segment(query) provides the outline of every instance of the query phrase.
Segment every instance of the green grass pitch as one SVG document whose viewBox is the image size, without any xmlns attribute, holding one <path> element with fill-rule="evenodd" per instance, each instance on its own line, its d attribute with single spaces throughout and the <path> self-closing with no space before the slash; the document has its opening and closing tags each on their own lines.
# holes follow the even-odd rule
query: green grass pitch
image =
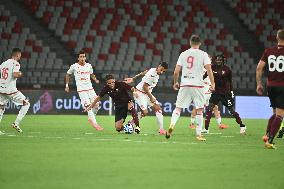
<svg viewBox="0 0 284 189">
<path fill-rule="evenodd" d="M 99 133 L 88 124 L 86 115 L 48 115 L 26 116 L 21 125 L 24 133 L 18 134 L 9 126 L 15 120 L 15 115 L 5 115 L 2 121 L 0 130 L 4 130 L 6 134 L 0 136 L 0 189 L 7 189 L 47 189 L 56 188 L 65 189 L 76 188 L 85 189 L 89 188 L 96 189 L 104 188 L 129 189 L 167 188 L 172 189 L 190 188 L 195 189 L 203 188 L 230 189 L 251 189 L 255 188 L 276 189 L 284 188 L 283 172 L 284 168 L 284 139 L 275 139 L 277 150 L 271 150 L 265 149 L 261 138 L 264 133 L 267 120 L 243 120 L 247 127 L 247 136 L 239 136 L 239 128 L 233 119 L 223 119 L 223 123 L 228 124 L 230 128 L 223 130 L 218 130 L 214 117 L 211 121 L 210 133 L 207 137 L 207 142 L 196 141 L 194 137 L 194 131 L 188 128 L 189 117 L 181 117 L 176 126 L 173 137 L 168 140 L 158 134 L 155 117 L 147 117 L 141 120 L 142 131 L 140 135 L 130 135 L 116 133 L 114 127 L 114 118 L 107 116 L 97 116 L 97 120 L 106 129 Z M 164 117 L 164 124 L 167 129 L 171 117 Z"/>
</svg>

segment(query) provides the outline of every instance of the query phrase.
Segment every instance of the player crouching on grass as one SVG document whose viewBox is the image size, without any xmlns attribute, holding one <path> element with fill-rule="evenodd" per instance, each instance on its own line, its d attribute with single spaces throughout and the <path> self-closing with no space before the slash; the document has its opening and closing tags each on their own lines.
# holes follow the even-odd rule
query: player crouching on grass
<svg viewBox="0 0 284 189">
<path fill-rule="evenodd" d="M 162 110 L 159 104 L 159 103 L 153 95 L 152 92 L 153 88 L 157 85 L 159 78 L 159 76 L 167 71 L 168 67 L 168 63 L 166 62 L 163 62 L 159 63 L 158 67 L 147 70 L 138 74 L 132 78 L 125 78 L 124 82 L 128 83 L 132 83 L 137 77 L 143 76 L 142 80 L 140 82 L 136 87 L 136 92 L 134 93 L 134 97 L 135 101 L 139 106 L 142 112 L 138 112 L 138 119 L 140 119 L 148 114 L 148 107 L 152 107 L 155 111 L 158 127 L 159 125 L 159 134 L 163 135 L 167 134 L 163 127 L 163 117 Z"/>
<path fill-rule="evenodd" d="M 19 91 L 18 90 L 16 86 L 16 80 L 22 76 L 22 72 L 20 70 L 20 65 L 18 61 L 20 60 L 21 56 L 21 51 L 19 48 L 15 48 L 12 50 L 12 54 L 11 58 L 1 64 L 0 67 L 1 72 L 0 75 L 0 122 L 1 122 L 5 109 L 6 104 L 10 101 L 11 101 L 17 105 L 21 105 L 21 108 L 15 121 L 11 126 L 18 132 L 21 133 L 22 131 L 19 125 L 21 121 L 24 117 L 28 111 L 30 104 L 26 97 Z M 1 132 L 0 130 L 0 134 L 4 134 Z"/>
<path fill-rule="evenodd" d="M 84 111 L 84 112 L 88 112 L 91 108 L 95 106 L 96 103 L 100 101 L 103 96 L 107 94 L 111 97 L 114 103 L 115 107 L 115 125 L 116 131 L 120 132 L 124 130 L 123 124 L 127 116 L 127 113 L 130 112 L 133 118 L 135 125 L 136 125 L 135 130 L 136 133 L 139 134 L 140 130 L 138 118 L 137 113 L 134 107 L 134 105 L 130 96 L 127 91 L 130 91 L 135 92 L 135 88 L 123 82 L 115 81 L 115 79 L 113 75 L 109 74 L 105 76 L 106 83 L 105 85 L 99 94 L 94 100 L 91 105 L 87 107 Z"/>
</svg>

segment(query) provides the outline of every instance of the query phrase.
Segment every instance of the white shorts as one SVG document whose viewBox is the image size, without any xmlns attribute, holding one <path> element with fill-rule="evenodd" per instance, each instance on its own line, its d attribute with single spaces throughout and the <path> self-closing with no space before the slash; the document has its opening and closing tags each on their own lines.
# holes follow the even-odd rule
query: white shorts
<svg viewBox="0 0 284 189">
<path fill-rule="evenodd" d="M 85 107 L 89 106 L 94 100 L 97 96 L 94 90 L 87 90 L 89 91 L 84 91 L 78 92 L 81 102 L 82 106 Z"/>
<path fill-rule="evenodd" d="M 9 95 L 7 94 L 0 94 L 0 105 L 5 105 L 10 101 L 12 101 L 14 104 L 19 105 L 25 105 L 28 101 L 26 97 L 19 91 L 16 91 L 18 92 Z"/>
<path fill-rule="evenodd" d="M 137 93 L 137 97 L 136 98 L 134 94 L 134 99 L 135 101 L 139 106 L 142 110 L 146 110 L 148 107 L 152 107 L 154 105 L 150 100 L 150 99 L 147 94 L 143 93 L 138 91 Z M 158 102 L 156 99 L 156 104 L 158 104 Z"/>
<path fill-rule="evenodd" d="M 205 100 L 204 92 L 203 88 L 191 87 L 181 87 L 178 92 L 176 103 L 176 107 L 181 108 L 188 108 L 192 102 L 197 109 L 202 108 L 204 108 Z"/>
</svg>

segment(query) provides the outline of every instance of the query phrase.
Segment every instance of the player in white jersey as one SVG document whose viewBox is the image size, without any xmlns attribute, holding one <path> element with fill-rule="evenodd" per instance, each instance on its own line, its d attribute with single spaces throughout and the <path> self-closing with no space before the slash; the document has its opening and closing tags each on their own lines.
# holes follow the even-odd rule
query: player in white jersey
<svg viewBox="0 0 284 189">
<path fill-rule="evenodd" d="M 166 62 L 161 62 L 158 66 L 157 68 L 152 68 L 143 72 L 140 73 L 132 78 L 126 78 L 125 81 L 126 83 L 130 83 L 134 81 L 137 77 L 144 76 L 141 81 L 136 87 L 136 91 L 134 94 L 134 99 L 135 101 L 139 106 L 142 112 L 138 112 L 138 119 L 140 119 L 148 114 L 148 108 L 151 107 L 155 110 L 156 117 L 157 119 L 157 123 L 159 127 L 159 133 L 163 135 L 163 134 L 167 133 L 166 132 L 163 127 L 163 117 L 162 110 L 159 104 L 159 103 L 153 95 L 152 92 L 153 88 L 157 85 L 159 78 L 159 76 L 167 71 L 168 67 L 168 63 Z"/>
<path fill-rule="evenodd" d="M 0 65 L 0 74 L 1 72 L 0 79 L 0 121 L 1 121 L 4 113 L 6 104 L 10 101 L 11 101 L 17 105 L 21 105 L 21 108 L 17 117 L 15 121 L 11 126 L 19 132 L 23 132 L 19 126 L 21 121 L 24 117 L 28 111 L 30 104 L 26 97 L 19 91 L 18 90 L 16 86 L 16 80 L 22 76 L 22 72 L 20 70 L 20 65 L 18 61 L 20 60 L 21 56 L 21 51 L 19 48 L 15 48 L 12 50 L 12 54 L 11 58 L 4 62 Z"/>
<path fill-rule="evenodd" d="M 196 134 L 196 138 L 202 141 L 207 140 L 201 136 L 201 131 L 203 124 L 203 110 L 205 102 L 205 98 L 203 88 L 204 88 L 203 79 L 203 69 L 206 68 L 211 83 L 210 90 L 215 90 L 215 85 L 213 75 L 211 68 L 211 61 L 207 53 L 199 49 L 201 42 L 200 38 L 196 35 L 192 35 L 190 39 L 190 44 L 191 48 L 181 53 L 178 59 L 177 64 L 174 71 L 174 82 L 173 86 L 174 90 L 179 90 L 177 96 L 176 107 L 172 114 L 171 122 L 168 130 L 166 134 L 166 138 L 170 138 L 173 131 L 174 127 L 180 116 L 181 110 L 183 108 L 188 108 L 192 101 L 197 109 L 196 122 L 197 120 Z M 182 68 L 181 84 L 178 83 L 179 73 Z"/>
<path fill-rule="evenodd" d="M 69 83 L 71 75 L 74 74 L 77 88 L 77 91 L 81 100 L 81 103 L 84 108 L 88 107 L 91 104 L 92 100 L 96 98 L 97 96 L 93 88 L 91 81 L 91 79 L 95 81 L 97 83 L 99 83 L 99 81 L 93 73 L 93 69 L 91 64 L 87 63 L 86 62 L 86 55 L 84 51 L 80 51 L 78 57 L 78 62 L 74 64 L 72 64 L 67 72 L 66 77 L 66 84 L 65 91 L 68 92 L 70 91 L 69 87 Z M 95 116 L 96 115 L 99 108 L 99 103 L 97 103 L 92 109 L 88 111 L 88 120 L 93 127 L 99 131 L 104 129 L 97 123 Z"/>
</svg>

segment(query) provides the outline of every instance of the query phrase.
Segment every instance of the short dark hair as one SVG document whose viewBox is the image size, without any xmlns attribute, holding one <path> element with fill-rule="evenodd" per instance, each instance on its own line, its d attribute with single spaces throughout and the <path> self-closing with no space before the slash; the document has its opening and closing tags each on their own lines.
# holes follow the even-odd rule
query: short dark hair
<svg viewBox="0 0 284 189">
<path fill-rule="evenodd" d="M 12 56 L 14 56 L 18 53 L 21 53 L 21 49 L 19 48 L 13 48 L 12 51 Z"/>
<path fill-rule="evenodd" d="M 168 63 L 164 61 L 163 61 L 158 65 L 161 66 L 165 69 L 168 69 Z"/>
<path fill-rule="evenodd" d="M 280 40 L 284 40 L 284 29 L 279 29 L 277 32 L 277 36 Z"/>
<path fill-rule="evenodd" d="M 84 50 L 80 50 L 82 51 L 79 51 L 78 56 L 78 58 L 80 54 L 86 54 Z"/>
<path fill-rule="evenodd" d="M 115 79 L 113 75 L 111 74 L 107 74 L 105 77 L 105 81 L 107 81 L 111 79 Z"/>
<path fill-rule="evenodd" d="M 190 39 L 191 44 L 196 45 L 201 43 L 201 40 L 199 36 L 197 35 L 192 35 Z"/>
</svg>

